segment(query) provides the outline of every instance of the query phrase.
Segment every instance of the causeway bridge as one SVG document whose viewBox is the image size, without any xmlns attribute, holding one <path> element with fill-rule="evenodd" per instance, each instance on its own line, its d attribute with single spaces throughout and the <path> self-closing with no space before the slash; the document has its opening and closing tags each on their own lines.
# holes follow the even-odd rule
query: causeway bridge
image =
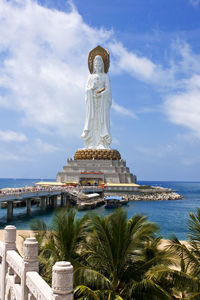
<svg viewBox="0 0 200 300">
<path fill-rule="evenodd" d="M 50 189 L 31 191 L 22 191 L 7 193 L 1 193 L 0 196 L 0 202 L 5 202 L 7 203 L 6 208 L 7 206 L 7 221 L 10 221 L 12 219 L 13 215 L 14 202 L 19 201 L 23 201 L 26 206 L 26 211 L 27 215 L 31 215 L 31 207 L 33 200 L 38 201 L 38 207 L 39 205 L 41 210 L 45 211 L 47 206 L 48 207 L 58 207 L 58 203 L 61 206 L 66 206 L 69 201 L 74 199 L 73 198 L 73 193 L 69 190 L 63 189 L 58 189 Z"/>
<path fill-rule="evenodd" d="M 70 203 L 76 205 L 82 193 L 99 193 L 99 194 L 103 193 L 103 188 L 93 186 L 89 187 L 85 187 L 61 187 L 30 190 L 26 190 L 20 189 L 16 192 L 12 192 L 0 193 L 0 202 L 6 202 L 7 212 L 7 221 L 11 221 L 13 216 L 14 204 L 17 200 L 23 202 L 26 207 L 26 211 L 27 215 L 31 215 L 31 207 L 32 203 L 37 201 L 38 205 L 42 211 L 45 211 L 47 207 L 52 207 L 56 208 L 58 206 L 65 206 Z"/>
</svg>

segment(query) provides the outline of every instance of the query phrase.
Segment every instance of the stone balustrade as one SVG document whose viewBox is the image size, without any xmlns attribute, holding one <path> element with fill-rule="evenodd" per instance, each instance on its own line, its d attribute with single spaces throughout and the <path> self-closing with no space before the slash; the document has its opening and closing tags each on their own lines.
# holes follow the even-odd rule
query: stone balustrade
<svg viewBox="0 0 200 300">
<path fill-rule="evenodd" d="M 16 228 L 11 225 L 5 227 L 4 232 L 4 242 L 0 242 L 0 299 L 3 300 L 73 300 L 73 266 L 68 262 L 58 262 L 53 266 L 52 275 L 52 288 L 47 284 L 39 274 L 38 253 L 38 244 L 35 238 L 27 238 L 24 243 L 24 257 L 22 258 L 18 253 L 16 249 Z"/>
</svg>

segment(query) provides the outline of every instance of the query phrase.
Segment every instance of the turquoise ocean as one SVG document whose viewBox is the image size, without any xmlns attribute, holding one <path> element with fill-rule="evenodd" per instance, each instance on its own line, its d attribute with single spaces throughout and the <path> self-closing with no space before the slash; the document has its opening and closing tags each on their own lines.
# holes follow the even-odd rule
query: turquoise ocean
<svg viewBox="0 0 200 300">
<path fill-rule="evenodd" d="M 171 188 L 185 197 L 181 200 L 155 201 L 144 201 L 130 202 L 125 208 L 129 218 L 136 213 L 140 213 L 148 216 L 149 220 L 157 223 L 160 227 L 160 233 L 164 238 L 168 238 L 174 233 L 180 240 L 187 240 L 187 221 L 189 217 L 189 212 L 195 212 L 195 208 L 200 207 L 200 182 L 182 182 L 160 181 L 138 181 L 139 184 L 146 184 L 155 186 L 159 186 Z M 14 216 L 10 224 L 15 225 L 19 229 L 29 229 L 30 220 L 31 221 L 38 218 L 50 225 L 54 212 L 51 208 L 44 212 L 40 212 L 40 208 L 33 206 L 30 218 L 26 216 L 26 208 L 24 207 L 14 209 Z M 6 187 L 19 187 L 33 185 L 41 179 L 0 179 L 0 189 Z M 0 209 L 0 228 L 3 228 L 7 225 L 6 220 L 6 209 Z M 106 210 L 103 206 L 89 212 L 94 213 L 104 216 L 112 212 L 112 210 Z M 85 212 L 78 212 L 78 216 L 82 216 Z M 51 179 L 45 179 L 46 181 L 50 181 Z M 55 181 L 55 178 L 51 180 Z"/>
</svg>

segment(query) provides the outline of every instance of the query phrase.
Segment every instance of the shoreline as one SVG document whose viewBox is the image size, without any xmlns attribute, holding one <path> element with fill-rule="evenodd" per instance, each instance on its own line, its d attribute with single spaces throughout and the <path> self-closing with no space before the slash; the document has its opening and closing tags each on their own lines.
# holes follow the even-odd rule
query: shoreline
<svg viewBox="0 0 200 300">
<path fill-rule="evenodd" d="M 23 255 L 23 248 L 24 238 L 33 237 L 35 236 L 33 231 L 31 230 L 26 230 L 20 229 L 18 230 L 17 228 L 16 233 L 16 245 L 17 249 L 22 257 Z M 159 249 L 163 250 L 168 245 L 169 239 L 161 239 L 161 243 L 159 247 Z M 0 229 L 0 241 L 4 241 L 4 230 L 2 229 Z M 180 242 L 188 247 L 189 245 L 189 241 L 187 240 L 180 240 Z"/>
</svg>

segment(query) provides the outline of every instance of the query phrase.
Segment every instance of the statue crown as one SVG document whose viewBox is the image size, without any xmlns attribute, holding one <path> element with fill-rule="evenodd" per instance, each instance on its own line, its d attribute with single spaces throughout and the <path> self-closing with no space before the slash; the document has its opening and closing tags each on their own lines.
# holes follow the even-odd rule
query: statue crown
<svg viewBox="0 0 200 300">
<path fill-rule="evenodd" d="M 98 46 L 90 51 L 88 57 L 88 67 L 91 74 L 93 73 L 93 64 L 95 56 L 99 55 L 100 56 L 102 57 L 104 64 L 104 72 L 107 73 L 109 68 L 110 62 L 109 52 L 108 50 L 104 48 L 99 45 Z"/>
</svg>

